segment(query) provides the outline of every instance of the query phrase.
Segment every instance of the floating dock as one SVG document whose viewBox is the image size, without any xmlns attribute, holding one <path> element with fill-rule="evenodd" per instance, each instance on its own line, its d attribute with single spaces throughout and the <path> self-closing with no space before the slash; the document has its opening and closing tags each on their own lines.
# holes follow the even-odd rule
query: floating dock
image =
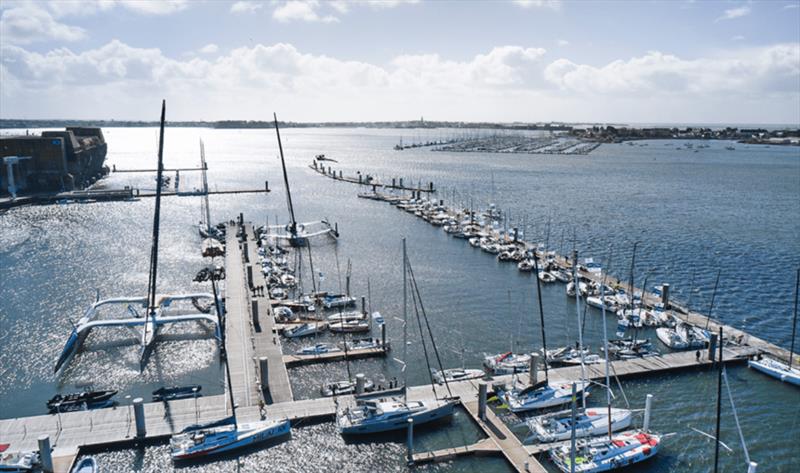
<svg viewBox="0 0 800 473">
<path fill-rule="evenodd" d="M 416 187 L 405 186 L 402 178 L 392 178 L 392 184 L 380 182 L 373 176 L 361 174 L 359 171 L 356 177 L 344 176 L 342 170 L 337 171 L 328 166 L 327 171 L 324 165 L 319 164 L 316 160 L 308 167 L 326 177 L 339 181 L 362 185 L 371 186 L 373 189 L 378 188 L 392 189 L 417 193 L 421 192 L 426 193 L 432 193 L 436 192 L 433 182 L 429 182 L 427 188 L 420 185 Z"/>
</svg>

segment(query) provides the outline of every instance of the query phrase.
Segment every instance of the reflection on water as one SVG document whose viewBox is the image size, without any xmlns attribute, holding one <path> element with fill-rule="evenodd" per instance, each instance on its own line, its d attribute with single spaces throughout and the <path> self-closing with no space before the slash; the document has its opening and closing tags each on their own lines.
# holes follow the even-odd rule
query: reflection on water
<svg viewBox="0 0 800 473">
<path fill-rule="evenodd" d="M 403 376 L 392 356 L 400 356 L 402 327 L 394 318 L 401 316 L 400 236 L 408 237 L 409 254 L 445 365 L 465 365 L 478 367 L 484 353 L 538 349 L 540 342 L 533 278 L 387 204 L 355 198 L 358 187 L 324 178 L 306 167 L 320 152 L 340 161 L 333 166 L 352 176 L 359 170 L 382 178 L 403 177 L 409 182 L 435 182 L 440 199 L 478 208 L 493 202 L 508 212 L 510 225 L 524 229 L 527 239 L 549 241 L 549 247 L 566 253 L 575 245 L 581 254 L 605 261 L 613 245 L 612 273 L 627 278 L 633 241 L 641 241 L 637 254 L 637 285 L 649 274 L 648 285 L 670 281 L 675 297 L 688 300 L 692 273 L 696 279 L 692 307 L 707 312 L 717 268 L 723 271 L 713 313 L 724 321 L 788 348 L 793 274 L 800 261 L 800 157 L 796 148 L 740 146 L 732 153 L 716 142 L 702 152 L 686 154 L 653 140 L 647 148 L 605 144 L 588 156 L 473 154 L 433 152 L 423 149 L 392 151 L 400 133 L 394 130 L 286 130 L 284 142 L 296 213 L 303 222 L 324 217 L 339 224 L 342 237 L 337 245 L 323 239 L 313 246 L 315 271 L 323 273 L 322 289 L 342 290 L 347 259 L 353 261 L 352 293 L 366 296 L 369 278 L 372 309 L 383 312 L 395 351 L 389 357 L 351 362 L 349 369 L 381 381 Z M 127 395 L 147 397 L 159 385 L 202 384 L 204 394 L 222 393 L 218 349 L 209 327 L 197 323 L 166 327 L 143 374 L 138 371 L 137 332 L 129 329 L 97 330 L 87 340 L 86 347 L 61 375 L 51 372 L 72 325 L 96 296 L 145 295 L 153 203 L 150 198 L 139 201 L 18 208 L 0 215 L 0 417 L 43 414 L 45 401 L 54 394 L 90 384 L 119 389 L 122 403 Z M 259 188 L 269 179 L 272 193 L 211 196 L 212 219 L 229 220 L 242 211 L 248 220 L 285 222 L 287 212 L 274 135 L 266 130 L 167 129 L 165 159 L 166 167 L 196 167 L 199 160 L 198 137 L 204 138 L 212 189 Z M 712 443 L 688 429 L 713 430 L 715 375 L 698 372 L 625 381 L 626 394 L 633 407 L 642 408 L 645 393 L 656 394 L 653 426 L 663 433 L 675 432 L 654 461 L 634 471 L 708 471 L 712 461 Z M 763 471 L 795 471 L 800 465 L 797 391 L 743 368 L 731 369 L 732 387 L 750 452 Z M 344 446 L 330 423 L 298 428 L 290 442 L 242 456 L 243 471 L 259 471 L 262 460 L 282 471 L 303 471 L 310 461 L 320 471 L 404 471 L 402 438 L 384 444 Z M 159 292 L 211 291 L 207 285 L 190 281 L 206 263 L 199 254 L 200 201 L 195 197 L 167 197 L 163 202 Z M 155 161 L 155 129 L 108 129 L 109 163 L 126 169 L 151 167 Z M 548 342 L 554 346 L 574 343 L 578 333 L 573 299 L 567 298 L 562 284 L 542 287 Z M 321 383 L 346 378 L 348 365 L 335 363 L 292 368 L 289 373 L 296 398 L 316 397 Z M 170 464 L 165 445 L 139 451 L 123 450 L 100 455 L 111 471 L 154 470 Z M 410 385 L 429 381 L 418 337 L 412 330 L 408 375 Z M 502 459 L 465 459 L 440 467 L 457 471 L 505 471 Z M 111 174 L 104 186 L 154 188 L 153 174 Z M 589 308 L 585 327 L 587 344 L 596 350 L 601 342 L 601 313 Z M 429 434 L 431 445 L 459 445 L 450 428 Z M 727 445 L 738 445 L 729 409 L 724 408 L 723 432 Z M 726 471 L 743 466 L 741 447 L 721 459 Z M 185 190 L 200 186 L 199 175 L 188 171 L 180 175 Z M 231 471 L 234 461 L 202 466 L 203 470 Z M 301 345 L 293 341 L 283 348 L 288 354 Z M 599 390 L 591 402 L 602 403 L 604 396 Z"/>
</svg>

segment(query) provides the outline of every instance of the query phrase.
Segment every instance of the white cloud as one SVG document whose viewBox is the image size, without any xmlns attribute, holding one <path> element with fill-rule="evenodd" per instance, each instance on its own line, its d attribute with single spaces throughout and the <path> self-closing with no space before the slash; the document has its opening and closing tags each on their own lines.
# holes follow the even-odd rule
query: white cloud
<svg viewBox="0 0 800 473">
<path fill-rule="evenodd" d="M 558 45 L 562 47 L 568 46 L 570 44 L 568 40 L 563 39 L 559 39 L 557 42 Z"/>
<path fill-rule="evenodd" d="M 515 4 L 523 8 L 542 8 L 542 7 L 556 10 L 560 8 L 562 1 L 560 0 L 512 0 Z"/>
<path fill-rule="evenodd" d="M 729 20 L 743 17 L 748 15 L 751 13 L 751 9 L 748 5 L 725 10 L 722 15 L 715 20 L 716 22 L 725 20 Z"/>
<path fill-rule="evenodd" d="M 216 44 L 212 43 L 211 43 L 199 49 L 199 52 L 205 54 L 213 54 L 218 52 L 219 48 Z"/>
<path fill-rule="evenodd" d="M 800 4 L 798 3 L 794 3 L 790 4 L 784 5 L 783 9 L 795 9 L 800 8 Z"/>
<path fill-rule="evenodd" d="M 188 7 L 188 0 L 117 0 L 119 4 L 128 9 L 136 12 L 145 14 L 162 15 L 171 14 L 183 10 Z"/>
<path fill-rule="evenodd" d="M 26 44 L 38 41 L 50 40 L 65 41 L 76 41 L 86 37 L 86 31 L 79 27 L 67 25 L 59 22 L 46 10 L 35 4 L 23 4 L 2 11 L 0 15 L 0 39 L 11 44 Z"/>
<path fill-rule="evenodd" d="M 742 41 L 746 39 L 745 36 L 741 35 L 736 35 L 730 38 L 732 39 L 730 40 L 735 41 Z"/>
<path fill-rule="evenodd" d="M 362 0 L 361 2 L 357 1 L 354 3 L 364 3 L 371 7 L 379 9 L 384 8 L 393 8 L 405 4 L 415 4 L 419 3 L 419 0 Z"/>
<path fill-rule="evenodd" d="M 273 12 L 273 18 L 281 22 L 287 22 L 295 20 L 310 22 L 322 22 L 326 23 L 337 22 L 339 19 L 331 15 L 322 16 L 317 13 L 320 3 L 316 0 L 289 0 L 276 8 Z"/>
<path fill-rule="evenodd" d="M 433 54 L 399 55 L 385 65 L 305 53 L 286 43 L 237 48 L 218 56 L 174 58 L 157 49 L 132 47 L 115 40 L 102 47 L 81 52 L 61 48 L 42 53 L 3 43 L 0 70 L 3 117 L 68 115 L 77 118 L 147 118 L 153 115 L 150 105 L 167 96 L 178 119 L 260 119 L 267 108 L 292 110 L 294 120 L 358 120 L 387 119 L 424 114 L 446 119 L 543 120 L 594 120 L 742 122 L 797 122 L 800 118 L 800 44 L 781 44 L 768 47 L 722 51 L 709 58 L 687 59 L 659 52 L 598 65 L 574 62 L 536 47 L 501 46 L 459 61 Z"/>
<path fill-rule="evenodd" d="M 246 1 L 237 1 L 231 5 L 230 11 L 233 13 L 253 13 L 264 6 L 262 4 L 254 1 L 244 0 Z"/>
</svg>

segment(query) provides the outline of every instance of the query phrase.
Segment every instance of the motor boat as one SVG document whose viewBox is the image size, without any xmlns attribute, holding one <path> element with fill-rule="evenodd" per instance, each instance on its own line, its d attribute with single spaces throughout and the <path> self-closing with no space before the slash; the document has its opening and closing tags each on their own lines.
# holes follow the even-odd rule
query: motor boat
<svg viewBox="0 0 800 473">
<path fill-rule="evenodd" d="M 288 338 L 297 338 L 314 335 L 323 331 L 328 328 L 327 322 L 315 322 L 311 323 L 306 323 L 284 330 L 283 335 Z"/>
<path fill-rule="evenodd" d="M 367 314 L 357 311 L 353 311 L 349 312 L 343 312 L 334 314 L 327 317 L 327 321 L 330 323 L 339 322 L 359 321 L 363 321 L 367 319 Z"/>
<path fill-rule="evenodd" d="M 452 369 L 446 369 L 442 371 L 438 370 L 433 370 L 433 377 L 436 383 L 443 384 L 447 381 L 448 383 L 451 382 L 483 378 L 485 375 L 485 371 L 477 369 L 454 368 Z"/>
<path fill-rule="evenodd" d="M 162 387 L 153 391 L 152 394 L 152 398 L 153 402 L 161 402 L 180 399 L 183 399 L 202 396 L 199 393 L 202 388 L 202 385 L 186 385 L 188 386 Z"/>
<path fill-rule="evenodd" d="M 346 395 L 351 395 L 356 393 L 356 382 L 348 380 L 325 384 L 320 389 L 322 396 L 327 397 Z M 373 392 L 375 389 L 374 383 L 370 380 L 366 378 L 364 388 L 364 392 Z"/>
<path fill-rule="evenodd" d="M 659 340 L 668 347 L 675 350 L 683 350 L 700 349 L 706 347 L 709 342 L 710 336 L 708 331 L 684 322 L 680 322 L 675 328 L 660 327 L 656 329 L 656 333 Z"/>
<path fill-rule="evenodd" d="M 331 332 L 342 333 L 362 333 L 370 331 L 370 324 L 368 320 L 342 320 L 340 321 L 330 323 L 329 328 Z"/>
<path fill-rule="evenodd" d="M 528 372 L 530 368 L 530 363 L 531 355 L 525 353 L 519 354 L 515 354 L 511 352 L 507 352 L 501 354 L 486 356 L 483 363 L 486 368 L 494 375 L 504 375 L 524 372 Z"/>
<path fill-rule="evenodd" d="M 557 384 L 553 383 L 542 382 L 535 385 L 526 387 L 521 390 L 514 390 L 503 392 L 501 396 L 511 411 L 515 413 L 524 412 L 537 409 L 541 409 L 563 405 L 572 401 L 572 384 L 568 383 Z M 581 380 L 576 383 L 576 394 L 579 398 L 589 396 L 590 384 L 589 380 Z"/>
<path fill-rule="evenodd" d="M 40 465 L 40 458 L 38 452 L 5 453 L 5 448 L 8 448 L 9 444 L 0 444 L 0 472 L 23 472 L 32 471 Z"/>
<path fill-rule="evenodd" d="M 351 296 L 343 295 L 329 295 L 324 298 L 323 302 L 323 306 L 327 309 L 344 307 L 353 306 L 356 304 L 356 298 Z"/>
<path fill-rule="evenodd" d="M 99 391 L 87 391 L 65 394 L 57 394 L 47 401 L 47 406 L 50 412 L 63 412 L 72 410 L 81 409 L 85 406 L 104 403 L 117 394 L 117 390 L 103 390 Z"/>
</svg>

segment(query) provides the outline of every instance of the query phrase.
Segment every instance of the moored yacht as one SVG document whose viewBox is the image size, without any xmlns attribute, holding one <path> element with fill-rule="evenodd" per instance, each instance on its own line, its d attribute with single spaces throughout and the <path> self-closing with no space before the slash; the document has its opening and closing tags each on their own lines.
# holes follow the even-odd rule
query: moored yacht
<svg viewBox="0 0 800 473">
<path fill-rule="evenodd" d="M 546 382 L 527 387 L 519 391 L 509 391 L 502 394 L 503 399 L 509 407 L 510 410 L 515 413 L 558 406 L 569 403 L 572 399 L 572 385 L 568 383 L 563 384 L 547 383 Z M 576 396 L 584 398 L 589 395 L 590 382 L 587 380 L 581 380 L 576 383 Z"/>
<path fill-rule="evenodd" d="M 450 399 L 446 399 L 427 401 L 406 401 L 399 399 L 381 399 L 377 400 L 364 400 L 358 401 L 357 405 L 348 408 L 341 413 L 337 415 L 337 428 L 341 434 L 363 434 L 383 432 L 407 428 L 409 419 L 413 419 L 415 426 L 447 417 L 452 415 L 457 401 Z"/>
<path fill-rule="evenodd" d="M 588 408 L 575 417 L 575 434 L 577 438 L 601 435 L 609 432 L 609 421 L 612 431 L 624 430 L 630 426 L 632 418 L 632 411 L 628 409 L 612 408 Z M 532 434 L 526 441 L 537 439 L 540 442 L 553 442 L 571 439 L 573 427 L 571 411 L 567 410 L 535 417 L 527 422 Z"/>
</svg>

